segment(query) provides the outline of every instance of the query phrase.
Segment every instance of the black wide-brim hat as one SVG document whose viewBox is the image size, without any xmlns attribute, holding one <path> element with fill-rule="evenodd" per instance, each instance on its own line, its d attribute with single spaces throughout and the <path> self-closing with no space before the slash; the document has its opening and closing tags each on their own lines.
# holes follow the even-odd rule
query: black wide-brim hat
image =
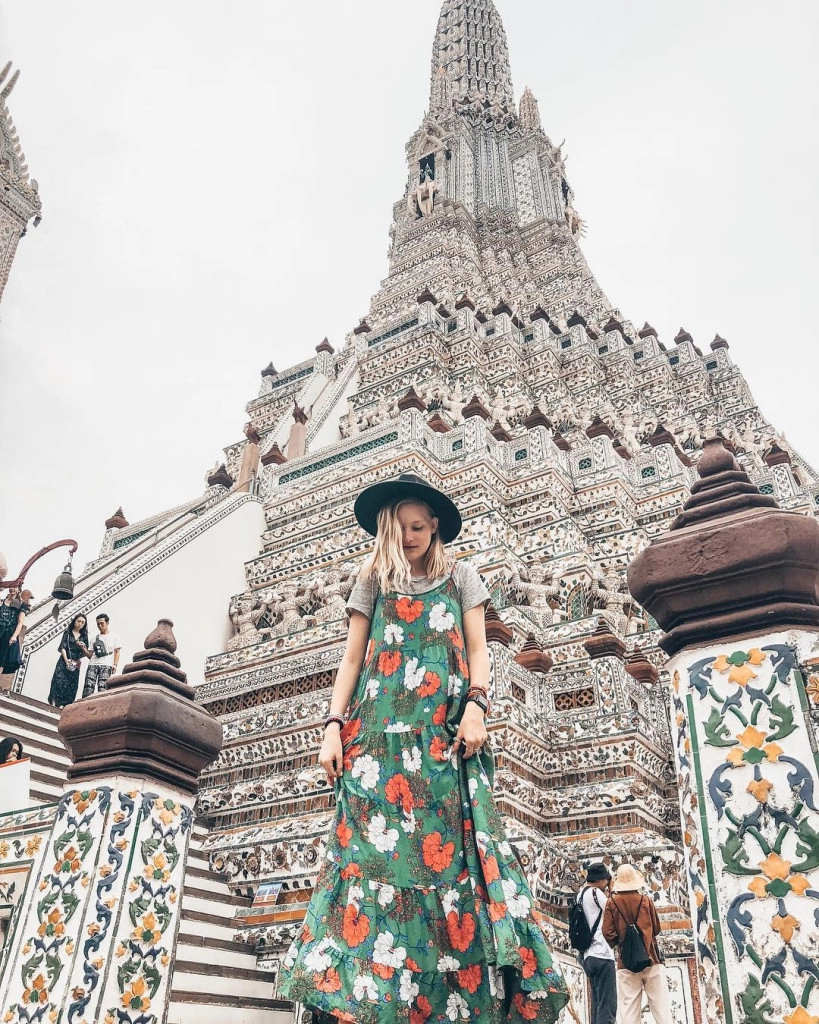
<svg viewBox="0 0 819 1024">
<path fill-rule="evenodd" d="M 462 527 L 462 518 L 456 506 L 444 493 L 427 483 L 415 474 L 405 473 L 395 479 L 375 484 L 363 490 L 356 500 L 354 507 L 354 514 L 361 527 L 372 536 L 377 536 L 377 517 L 380 510 L 386 506 L 408 499 L 417 499 L 430 506 L 439 522 L 438 531 L 444 544 L 449 543 L 457 537 Z"/>
<path fill-rule="evenodd" d="M 602 881 L 611 879 L 611 874 L 603 863 L 599 862 L 588 865 L 586 876 L 586 881 L 590 883 Z"/>
</svg>

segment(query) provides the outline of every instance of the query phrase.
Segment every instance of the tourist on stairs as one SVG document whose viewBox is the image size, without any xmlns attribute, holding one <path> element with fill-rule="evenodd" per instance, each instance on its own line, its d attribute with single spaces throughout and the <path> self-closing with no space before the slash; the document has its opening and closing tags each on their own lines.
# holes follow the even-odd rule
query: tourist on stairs
<svg viewBox="0 0 819 1024">
<path fill-rule="evenodd" d="M 16 672 L 20 664 L 20 643 L 24 628 L 25 615 L 29 612 L 33 596 L 30 590 L 21 591 L 12 587 L 0 605 L 0 675 L 11 675 Z M 8 684 L 0 687 L 7 690 Z"/>
<path fill-rule="evenodd" d="M 86 616 L 80 613 L 74 616 L 62 637 L 59 648 L 59 657 L 52 677 L 48 703 L 61 709 L 75 701 L 79 684 L 81 658 L 90 656 L 89 641 Z"/>
<path fill-rule="evenodd" d="M 350 624 L 346 648 L 336 679 L 319 760 L 336 792 L 336 813 L 321 870 L 303 926 L 285 960 L 281 993 L 308 1006 L 320 1021 L 389 1022 L 481 1019 L 484 1024 L 553 1022 L 569 997 L 536 918 L 532 895 L 506 836 L 492 796 L 493 765 L 484 718 L 488 708 L 489 662 L 484 623 L 487 590 L 473 568 L 453 561 L 443 547 L 461 532 L 461 515 L 448 497 L 412 474 L 366 488 L 354 504 L 357 522 L 376 539 L 375 549 L 348 601 Z"/>
<path fill-rule="evenodd" d="M 611 880 L 611 876 L 604 863 L 599 862 L 589 865 L 586 875 L 586 883 L 579 900 L 591 934 L 591 943 L 583 953 L 583 966 L 590 983 L 591 995 L 590 1024 L 614 1024 L 617 1014 L 616 970 L 613 950 L 604 937 L 602 929 L 604 912 L 608 899 L 607 895 Z"/>
</svg>

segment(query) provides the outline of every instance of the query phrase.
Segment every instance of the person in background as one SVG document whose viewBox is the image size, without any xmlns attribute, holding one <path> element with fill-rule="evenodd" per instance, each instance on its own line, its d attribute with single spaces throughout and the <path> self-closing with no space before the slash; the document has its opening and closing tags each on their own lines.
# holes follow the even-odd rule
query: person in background
<svg viewBox="0 0 819 1024">
<path fill-rule="evenodd" d="M 119 662 L 122 644 L 118 634 L 111 632 L 109 616 L 105 613 L 99 613 L 96 617 L 96 623 L 98 632 L 92 647 L 92 652 L 86 672 L 82 697 L 87 697 L 98 691 L 102 692 L 106 690 L 108 681 L 111 676 L 116 670 Z"/>
<path fill-rule="evenodd" d="M 589 979 L 591 991 L 591 1007 L 590 1024 L 614 1024 L 617 1014 L 617 989 L 614 951 L 603 936 L 603 921 L 611 878 L 609 871 L 603 863 L 592 863 L 587 870 L 586 883 L 581 899 L 581 904 L 592 935 L 592 943 L 583 956 L 584 971 Z"/>
<path fill-rule="evenodd" d="M 603 918 L 603 933 L 610 946 L 618 948 L 617 990 L 621 1024 L 640 1024 L 643 992 L 645 992 L 650 1010 L 657 1024 L 672 1024 L 671 1004 L 665 965 L 657 941 L 662 929 L 653 900 L 642 892 L 645 882 L 643 875 L 632 865 L 624 864 L 618 868 Z M 622 957 L 622 949 L 627 927 L 634 923 L 641 936 L 650 965 L 638 973 L 625 968 Z"/>
<path fill-rule="evenodd" d="M 20 740 L 13 737 L 8 737 L 0 741 L 0 765 L 8 763 L 15 763 L 23 758 L 23 746 Z"/>
<path fill-rule="evenodd" d="M 0 606 L 0 675 L 15 673 L 20 663 L 20 639 L 24 624 L 25 616 L 30 609 L 30 605 L 33 598 L 31 591 L 27 590 L 20 592 L 18 588 L 11 588 Z"/>
<path fill-rule="evenodd" d="M 52 678 L 48 703 L 61 709 L 75 700 L 79 685 L 80 666 L 82 658 L 90 656 L 89 642 L 86 616 L 79 612 L 71 621 L 64 633 L 59 646 L 59 657 Z"/>
</svg>

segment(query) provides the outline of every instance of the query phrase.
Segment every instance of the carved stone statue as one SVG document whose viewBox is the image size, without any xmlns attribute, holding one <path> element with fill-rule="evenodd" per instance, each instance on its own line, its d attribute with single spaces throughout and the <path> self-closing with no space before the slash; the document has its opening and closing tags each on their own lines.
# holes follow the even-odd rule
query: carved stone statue
<svg viewBox="0 0 819 1024">
<path fill-rule="evenodd" d="M 234 650 L 255 643 L 258 639 L 253 610 L 254 601 L 252 596 L 248 594 L 235 595 L 231 600 L 229 608 L 229 616 L 234 627 L 235 632 L 228 644 L 228 650 Z"/>
<path fill-rule="evenodd" d="M 520 606 L 525 606 L 527 615 L 535 620 L 538 626 L 542 629 L 552 624 L 554 620 L 553 604 L 557 602 L 560 596 L 560 587 L 549 576 L 543 563 L 535 562 L 526 569 L 524 577 L 515 569 L 510 578 L 509 585 L 510 598 Z"/>
<path fill-rule="evenodd" d="M 599 577 L 593 582 L 589 590 L 589 594 L 593 603 L 593 607 L 618 634 L 625 636 L 628 632 L 629 619 L 634 607 L 634 602 L 619 574 L 614 571 L 609 571 L 605 576 Z"/>
</svg>

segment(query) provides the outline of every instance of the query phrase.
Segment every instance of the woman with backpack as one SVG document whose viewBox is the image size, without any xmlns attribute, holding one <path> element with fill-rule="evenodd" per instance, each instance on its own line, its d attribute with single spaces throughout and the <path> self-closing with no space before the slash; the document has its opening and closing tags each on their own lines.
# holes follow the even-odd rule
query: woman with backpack
<svg viewBox="0 0 819 1024">
<path fill-rule="evenodd" d="M 661 926 L 653 900 L 642 891 L 645 884 L 644 876 L 633 865 L 621 865 L 617 870 L 610 897 L 603 916 L 603 934 L 608 943 L 618 951 L 617 990 L 621 1024 L 640 1024 L 643 991 L 656 1024 L 672 1024 L 671 1004 L 666 971 L 657 940 L 660 934 Z"/>
</svg>

